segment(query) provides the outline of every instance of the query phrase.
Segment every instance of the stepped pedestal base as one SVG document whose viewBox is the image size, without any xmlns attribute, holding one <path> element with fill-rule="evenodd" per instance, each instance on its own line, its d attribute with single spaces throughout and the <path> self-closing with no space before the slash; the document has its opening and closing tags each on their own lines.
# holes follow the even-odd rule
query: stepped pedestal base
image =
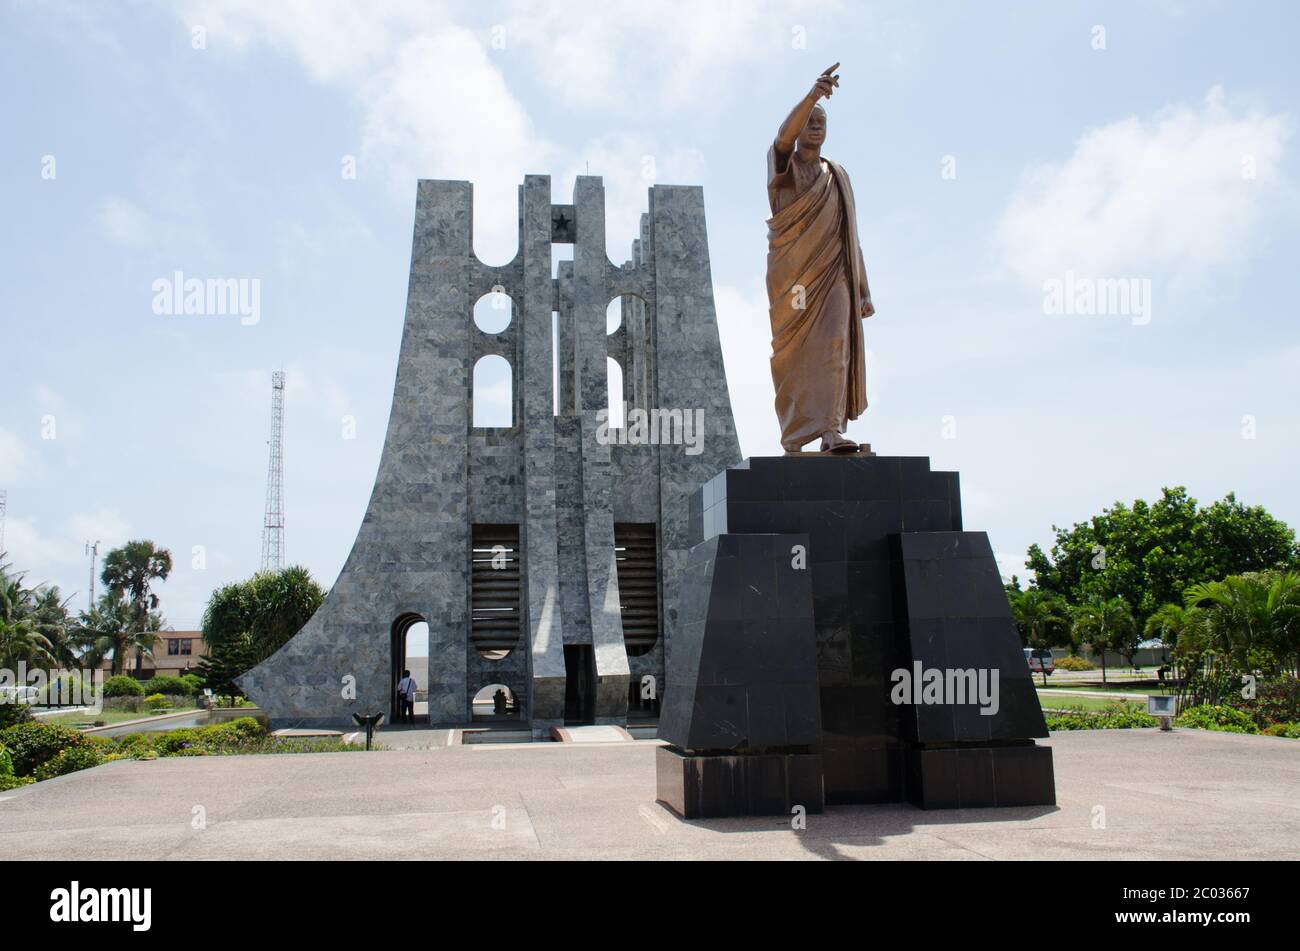
<svg viewBox="0 0 1300 951">
<path fill-rule="evenodd" d="M 908 783 L 907 800 L 921 808 L 967 808 L 1054 805 L 1056 801 L 1052 752 L 1049 747 L 1026 743 L 1012 746 L 937 748 L 914 747 L 907 750 Z"/>
<path fill-rule="evenodd" d="M 737 816 L 790 815 L 797 805 L 809 813 L 821 813 L 824 808 L 822 785 L 822 759 L 819 754 L 766 752 L 738 754 L 697 754 L 670 747 L 660 747 L 656 752 L 657 798 L 685 819 L 714 818 Z"/>
</svg>

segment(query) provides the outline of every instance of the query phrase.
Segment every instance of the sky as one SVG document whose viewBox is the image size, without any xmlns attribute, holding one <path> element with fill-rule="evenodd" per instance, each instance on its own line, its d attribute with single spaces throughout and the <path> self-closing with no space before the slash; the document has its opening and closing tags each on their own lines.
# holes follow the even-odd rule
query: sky
<svg viewBox="0 0 1300 951">
<path fill-rule="evenodd" d="M 1231 492 L 1298 526 L 1300 338 L 1294 315 L 1300 215 L 1295 110 L 1300 106 L 1299 7 L 1287 1 L 899 2 L 469 3 L 212 0 L 113 3 L 0 0 L 0 313 L 0 489 L 7 491 L 7 561 L 86 606 L 90 569 L 84 543 L 149 538 L 172 551 L 176 569 L 158 592 L 172 628 L 196 629 L 211 590 L 259 568 L 273 370 L 286 371 L 284 471 L 287 558 L 332 585 L 364 516 L 387 421 L 402 326 L 417 178 L 472 180 L 476 254 L 489 265 L 509 262 L 516 249 L 516 188 L 526 173 L 551 174 L 553 202 L 568 203 L 577 173 L 604 177 L 610 259 L 624 262 L 651 183 L 702 185 L 727 382 L 745 456 L 780 452 L 768 358 L 765 155 L 780 123 L 827 65 L 841 63 L 823 151 L 851 173 L 876 314 L 866 324 L 869 409 L 847 432 L 884 455 L 922 455 L 961 474 L 965 528 L 988 531 L 1004 573 L 1023 572 L 1024 550 L 1107 506 L 1182 485 L 1205 503 Z M 183 276 L 258 283 L 256 317 L 159 313 L 157 282 Z"/>
</svg>

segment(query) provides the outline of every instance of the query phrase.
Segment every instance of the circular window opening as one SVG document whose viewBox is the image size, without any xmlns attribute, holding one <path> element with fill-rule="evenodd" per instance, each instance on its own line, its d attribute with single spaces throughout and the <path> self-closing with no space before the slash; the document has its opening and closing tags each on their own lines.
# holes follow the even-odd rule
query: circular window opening
<svg viewBox="0 0 1300 951">
<path fill-rule="evenodd" d="M 504 332 L 511 324 L 513 304 L 510 297 L 501 285 L 497 285 L 490 291 L 478 299 L 474 306 L 473 317 L 476 327 L 482 332 L 495 335 Z"/>
<path fill-rule="evenodd" d="M 615 333 L 623 323 L 623 297 L 616 297 L 607 305 L 606 319 L 607 335 Z"/>
</svg>

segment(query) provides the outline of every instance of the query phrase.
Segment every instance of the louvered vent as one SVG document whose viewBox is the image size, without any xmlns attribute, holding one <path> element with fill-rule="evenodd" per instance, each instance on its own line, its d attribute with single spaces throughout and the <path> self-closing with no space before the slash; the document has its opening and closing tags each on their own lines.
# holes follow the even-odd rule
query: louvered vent
<svg viewBox="0 0 1300 951">
<path fill-rule="evenodd" d="M 656 530 L 655 523 L 616 523 L 614 528 L 617 575 L 620 597 L 620 609 L 627 653 L 632 656 L 645 654 L 654 646 L 659 634 L 659 609 Z"/>
<path fill-rule="evenodd" d="M 503 654 L 518 645 L 520 633 L 520 534 L 518 525 L 487 524 L 472 526 L 471 582 L 471 640 L 479 651 Z"/>
</svg>

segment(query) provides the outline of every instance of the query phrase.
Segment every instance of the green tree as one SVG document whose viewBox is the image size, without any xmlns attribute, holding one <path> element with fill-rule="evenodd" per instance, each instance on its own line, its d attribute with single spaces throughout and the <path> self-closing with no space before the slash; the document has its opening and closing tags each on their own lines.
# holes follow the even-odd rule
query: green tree
<svg viewBox="0 0 1300 951">
<path fill-rule="evenodd" d="M 1067 645 L 1070 640 L 1070 620 L 1067 606 L 1062 599 L 1036 588 L 1032 588 L 1013 596 L 1010 600 L 1013 618 L 1025 646 L 1035 650 L 1047 650 L 1053 647 Z M 1045 668 L 1042 672 L 1043 684 L 1047 685 L 1047 673 Z"/>
<path fill-rule="evenodd" d="M 213 649 L 197 663 L 196 671 L 204 686 L 218 696 L 229 697 L 232 706 L 241 692 L 235 680 L 258 662 L 257 649 L 246 635 L 224 641 L 219 648 Z"/>
<path fill-rule="evenodd" d="M 1056 537 L 1049 554 L 1036 545 L 1030 547 L 1025 563 L 1034 571 L 1037 586 L 1079 606 L 1094 599 L 1123 598 L 1130 606 L 1140 628 L 1163 603 L 1182 603 L 1184 590 L 1190 585 L 1218 580 L 1232 574 L 1300 565 L 1294 530 L 1258 506 L 1242 506 L 1232 494 L 1204 508 L 1181 487 L 1163 488 L 1161 498 L 1151 504 L 1137 499 L 1131 506 L 1118 502 L 1087 521 L 1066 529 L 1052 527 Z"/>
<path fill-rule="evenodd" d="M 1071 634 L 1077 643 L 1088 645 L 1101 656 L 1103 684 L 1106 682 L 1106 650 L 1112 650 L 1126 656 L 1131 660 L 1138 643 L 1138 628 L 1128 603 L 1122 598 L 1115 597 L 1108 599 L 1095 598 L 1075 607 L 1071 613 L 1072 619 Z"/>
<path fill-rule="evenodd" d="M 105 556 L 101 578 L 110 593 L 118 597 L 125 597 L 131 606 L 131 633 L 144 634 L 162 626 L 161 617 L 150 614 L 158 608 L 159 599 L 152 589 L 155 582 L 167 580 L 172 568 L 172 559 L 169 551 L 158 547 L 150 540 L 133 540 L 121 547 L 110 550 Z M 151 654 L 153 644 L 150 639 L 147 649 L 136 649 L 136 670 L 140 672 L 144 656 Z"/>
<path fill-rule="evenodd" d="M 234 679 L 274 653 L 308 622 L 323 601 L 326 593 L 302 566 L 291 566 L 277 572 L 261 572 L 244 581 L 225 585 L 213 592 L 206 609 L 202 624 L 203 637 L 210 661 L 198 665 L 206 686 L 223 695 L 233 695 L 236 690 Z"/>
</svg>

